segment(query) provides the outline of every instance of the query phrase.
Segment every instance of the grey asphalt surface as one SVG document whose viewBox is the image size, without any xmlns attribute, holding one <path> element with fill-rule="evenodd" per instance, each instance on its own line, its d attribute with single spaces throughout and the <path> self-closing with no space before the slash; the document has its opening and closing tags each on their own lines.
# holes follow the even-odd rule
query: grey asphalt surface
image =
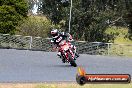
<svg viewBox="0 0 132 88">
<path fill-rule="evenodd" d="M 61 60 L 57 57 L 55 52 L 51 52 L 35 51 L 22 50 L 8 49 L 0 49 L 0 82 L 25 82 L 52 82 L 71 81 L 75 82 L 76 81 L 75 78 L 77 71 L 77 67 L 71 67 L 70 64 L 66 63 L 65 64 L 61 62 Z M 81 54 L 77 61 L 78 66 L 82 66 L 86 71 L 86 73 L 91 74 L 99 73 L 100 74 L 123 74 L 128 74 L 132 75 L 132 58 L 114 57 L 101 56 L 97 56 L 87 55 Z"/>
</svg>

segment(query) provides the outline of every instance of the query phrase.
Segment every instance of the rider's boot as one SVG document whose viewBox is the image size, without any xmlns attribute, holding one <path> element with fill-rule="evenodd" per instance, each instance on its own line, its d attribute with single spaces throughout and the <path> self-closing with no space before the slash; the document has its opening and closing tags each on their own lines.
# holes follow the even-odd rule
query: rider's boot
<svg viewBox="0 0 132 88">
<path fill-rule="evenodd" d="M 61 58 L 61 52 L 59 52 L 58 51 L 57 56 L 62 59 L 62 63 L 65 63 L 65 60 L 62 56 Z"/>
<path fill-rule="evenodd" d="M 75 56 L 77 58 L 80 56 L 76 51 Z"/>
<path fill-rule="evenodd" d="M 65 63 L 65 59 L 63 57 L 62 59 L 62 63 Z"/>
<path fill-rule="evenodd" d="M 57 55 L 60 59 L 61 57 L 61 52 L 58 52 Z"/>
<path fill-rule="evenodd" d="M 74 46 L 72 46 L 73 51 L 75 54 L 75 58 L 78 58 L 79 56 L 79 55 L 76 51 L 76 47 Z"/>
</svg>

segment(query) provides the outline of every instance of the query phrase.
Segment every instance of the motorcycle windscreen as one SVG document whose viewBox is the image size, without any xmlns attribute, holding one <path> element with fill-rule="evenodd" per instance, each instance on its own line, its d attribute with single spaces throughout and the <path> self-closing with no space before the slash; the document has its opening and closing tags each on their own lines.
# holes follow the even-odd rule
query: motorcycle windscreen
<svg viewBox="0 0 132 88">
<path fill-rule="evenodd" d="M 60 47 L 65 51 L 66 51 L 70 48 L 69 47 L 67 44 Z"/>
</svg>

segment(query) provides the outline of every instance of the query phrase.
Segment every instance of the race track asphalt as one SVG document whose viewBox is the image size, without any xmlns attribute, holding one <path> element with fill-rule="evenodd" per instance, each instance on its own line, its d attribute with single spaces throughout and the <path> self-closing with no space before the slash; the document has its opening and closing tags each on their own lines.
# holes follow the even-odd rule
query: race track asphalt
<svg viewBox="0 0 132 88">
<path fill-rule="evenodd" d="M 71 67 L 70 64 L 66 63 L 65 64 L 61 62 L 61 60 L 56 56 L 56 52 L 52 52 L 34 51 L 24 50 L 6 49 L 0 49 L 0 83 L 7 82 L 23 82 L 21 83 L 30 82 L 68 82 L 72 81 L 75 82 L 76 80 L 77 67 Z M 77 61 L 76 61 L 78 65 L 79 66 L 83 67 L 86 71 L 86 73 L 91 74 L 96 74 L 94 73 L 103 74 L 124 74 L 128 74 L 132 75 L 132 58 L 108 56 L 97 56 L 81 54 Z"/>
</svg>

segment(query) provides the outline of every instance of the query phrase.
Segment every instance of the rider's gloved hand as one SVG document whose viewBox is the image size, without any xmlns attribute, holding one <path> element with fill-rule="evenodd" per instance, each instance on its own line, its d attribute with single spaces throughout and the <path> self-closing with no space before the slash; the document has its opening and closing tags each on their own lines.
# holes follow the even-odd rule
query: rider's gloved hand
<svg viewBox="0 0 132 88">
<path fill-rule="evenodd" d="M 72 39 L 67 40 L 70 42 L 75 41 Z"/>
</svg>

